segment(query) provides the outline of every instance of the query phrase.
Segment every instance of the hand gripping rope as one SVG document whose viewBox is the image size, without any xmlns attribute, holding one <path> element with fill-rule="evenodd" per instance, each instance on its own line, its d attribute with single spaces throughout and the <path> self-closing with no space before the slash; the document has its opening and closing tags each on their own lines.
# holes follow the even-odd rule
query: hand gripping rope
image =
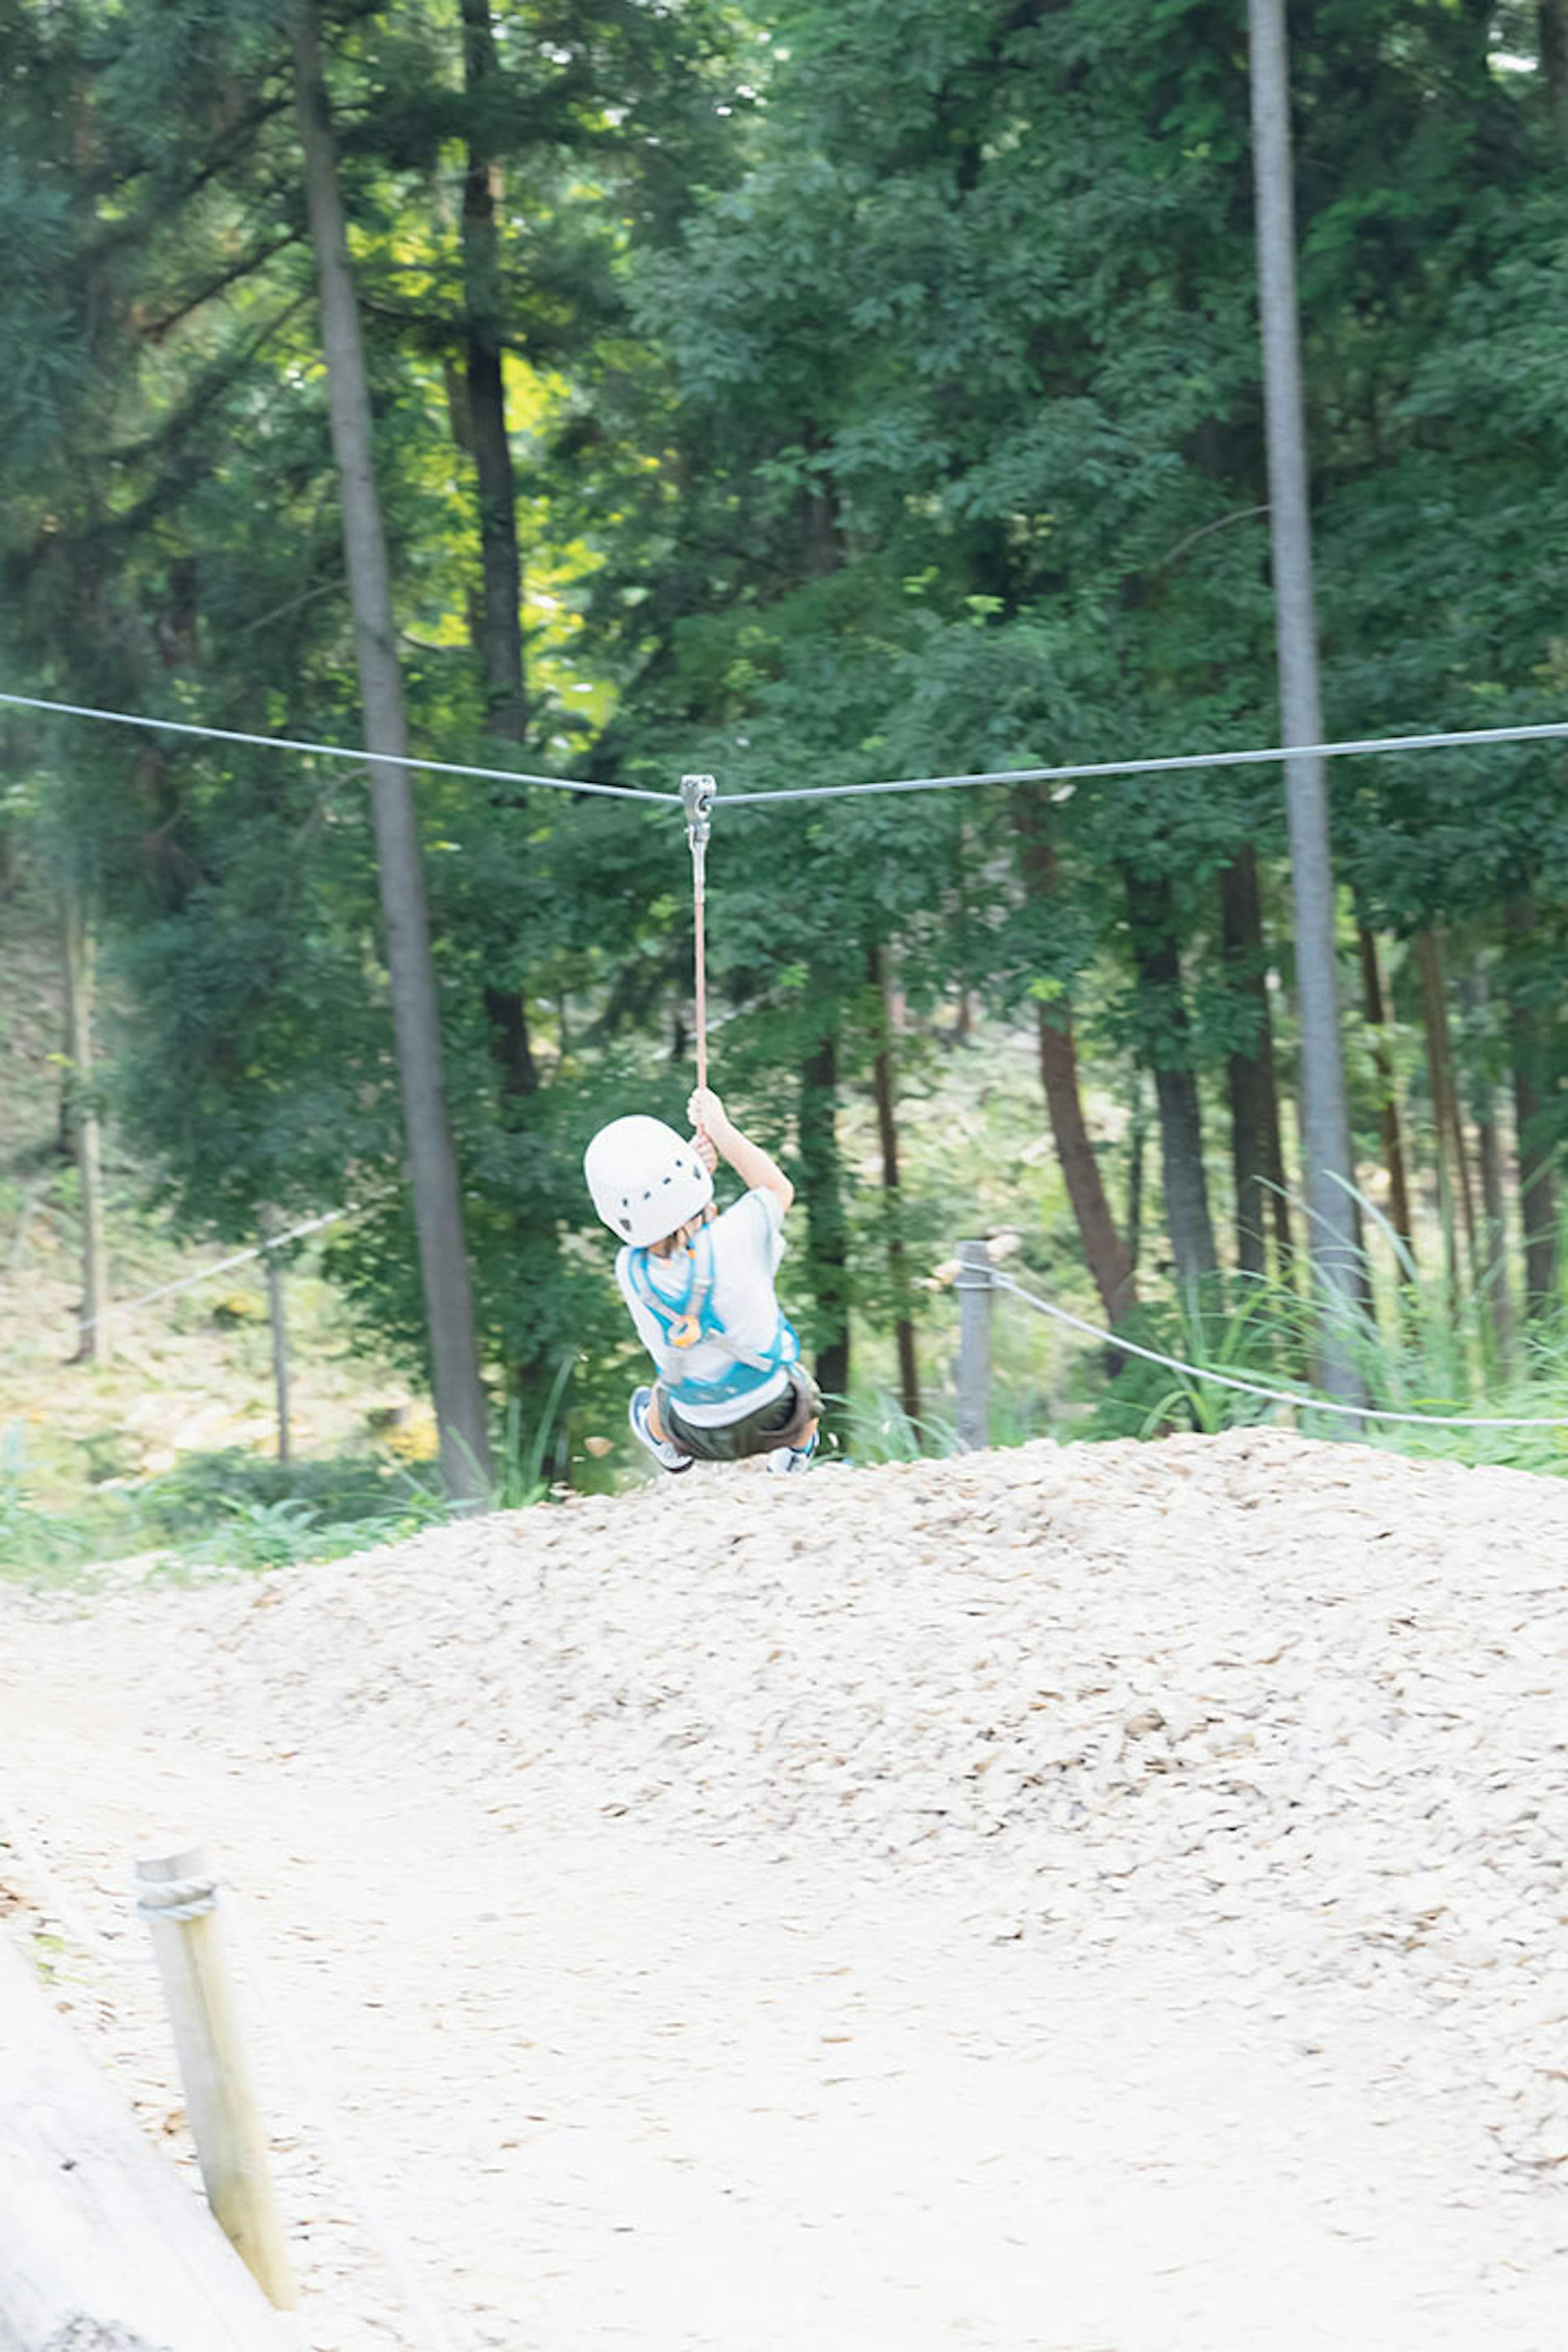
<svg viewBox="0 0 1568 2352">
<path fill-rule="evenodd" d="M 712 775 L 692 773 L 681 777 L 680 796 L 687 820 L 687 835 L 692 859 L 695 976 L 694 1012 L 698 1087 L 707 1087 L 707 1033 L 705 940 L 705 862 L 717 788 Z"/>
</svg>

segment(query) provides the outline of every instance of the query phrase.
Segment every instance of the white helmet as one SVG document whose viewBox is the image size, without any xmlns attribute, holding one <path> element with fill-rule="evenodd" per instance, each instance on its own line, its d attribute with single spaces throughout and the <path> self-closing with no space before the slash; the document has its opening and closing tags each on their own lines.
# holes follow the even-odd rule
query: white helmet
<svg viewBox="0 0 1568 2352">
<path fill-rule="evenodd" d="M 637 1247 L 661 1240 L 700 1213 L 714 1199 L 712 1180 L 690 1144 L 665 1123 L 651 1117 L 634 1115 L 613 1121 L 595 1135 L 584 1152 L 584 1171 L 598 1215 L 611 1230 Z"/>
</svg>

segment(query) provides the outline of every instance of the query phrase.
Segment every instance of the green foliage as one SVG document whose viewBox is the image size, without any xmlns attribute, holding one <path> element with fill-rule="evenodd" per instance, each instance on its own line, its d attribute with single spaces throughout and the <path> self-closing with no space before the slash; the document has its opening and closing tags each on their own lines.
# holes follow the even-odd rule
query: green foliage
<svg viewBox="0 0 1568 2352">
<path fill-rule="evenodd" d="M 1080 0 L 1024 11 L 977 0 L 784 0 L 759 12 L 494 0 L 495 69 L 476 76 L 453 10 L 325 11 L 415 747 L 442 758 L 655 784 L 710 766 L 726 793 L 1233 747 L 1270 738 L 1276 720 L 1243 24 L 1220 0 Z M 289 13 L 272 0 L 125 10 L 80 0 L 0 24 L 0 665 L 38 689 L 251 731 L 351 742 L 362 725 L 289 88 Z M 932 1074 L 961 1013 L 1070 1020 L 1089 1088 L 1124 1099 L 1135 1072 L 1196 1071 L 1212 1120 L 1230 1059 L 1258 1045 L 1258 967 L 1273 975 L 1281 1074 L 1292 1050 L 1284 827 L 1273 773 L 1214 772 L 718 812 L 709 871 L 715 1078 L 763 1138 L 811 1173 L 791 1307 L 811 1339 L 877 1340 L 906 1312 L 868 1105 L 889 1041 L 906 1145 L 963 1063 Z M 1525 17 L 1376 1 L 1318 10 L 1295 60 L 1302 289 L 1326 694 L 1335 732 L 1462 726 L 1556 715 L 1563 684 L 1568 201 L 1543 76 L 1500 72 L 1495 50 L 1534 37 Z M 364 1206 L 330 1251 L 350 1317 L 419 1371 L 426 1346 L 369 807 L 353 768 L 233 746 L 6 719 L 1 823 L 39 876 L 90 893 L 125 1006 L 105 1099 L 184 1235 L 247 1244 L 264 1214 Z M 426 774 L 417 799 L 478 1317 L 513 1500 L 544 1488 L 617 1405 L 630 1367 L 624 1322 L 580 1180 L 581 1148 L 600 1119 L 634 1104 L 678 1116 L 690 1077 L 689 868 L 675 814 Z M 1401 940 L 1445 922 L 1504 1009 L 1460 1024 L 1461 1079 L 1478 1108 L 1517 1074 L 1516 1011 L 1536 1024 L 1535 1139 L 1554 1150 L 1568 1131 L 1568 815 L 1557 749 L 1337 764 L 1335 855 L 1358 917 Z M 519 507 L 527 712 L 503 728 L 480 656 L 485 597 L 470 377 L 475 335 L 500 352 Z M 897 1222 L 919 1277 L 970 1198 L 1065 1253 L 1068 1219 L 982 1108 L 969 1149 L 907 1150 Z M 1203 1305 L 1154 1296 L 1139 1325 L 1195 1360 L 1267 1369 L 1306 1360 L 1287 1295 L 1231 1289 Z M 1478 1345 L 1464 1302 L 1440 1300 L 1430 1321 L 1384 1296 L 1380 1378 L 1462 1390 Z M 356 1517 L 309 1492 L 242 1489 L 232 1543 L 306 1550 Z M 1260 860 L 1268 937 L 1249 962 L 1222 950 L 1215 883 L 1245 845 Z M 1127 1368 L 1110 1386 L 1106 1426 L 1245 1412 Z M 477 161 L 499 193 L 494 254 L 480 267 L 464 190 Z M 1357 1138 L 1375 1150 L 1382 1074 L 1357 1054 Z M 1394 1022 L 1402 1082 L 1422 1090 L 1399 956 Z M 1173 958 L 1156 983 L 1131 952 L 1156 908 Z M 805 1071 L 824 1071 L 814 1137 L 798 1128 Z M 902 1002 L 892 1037 L 872 965 Z"/>
</svg>

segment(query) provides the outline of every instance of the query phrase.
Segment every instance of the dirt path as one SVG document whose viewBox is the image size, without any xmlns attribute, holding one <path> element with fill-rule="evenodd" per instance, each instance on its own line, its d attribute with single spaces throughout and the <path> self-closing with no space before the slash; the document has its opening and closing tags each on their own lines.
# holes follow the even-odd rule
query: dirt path
<svg viewBox="0 0 1568 2352">
<path fill-rule="evenodd" d="M 174 2105 L 149 1957 L 121 1894 L 131 1855 L 203 1838 L 251 1891 L 248 1934 L 300 2061 L 257 2035 L 312 2347 L 745 2352 L 1552 2352 L 1568 2297 L 1568 1836 L 1566 1495 L 1554 1485 L 1260 1437 L 1012 1454 L 774 1485 L 742 1472 L 443 1533 L 361 1562 L 186 1591 L 133 1589 L 83 1607 L 5 1595 L 0 1688 L 9 1804 L 101 1945 L 64 1955 L 64 1997 L 155 2131 Z M 0 1853 L 0 1876 L 26 1906 L 56 1901 L 25 1847 Z M 412 2316 L 361 2205 L 380 2213 L 427 2314 Z"/>
</svg>

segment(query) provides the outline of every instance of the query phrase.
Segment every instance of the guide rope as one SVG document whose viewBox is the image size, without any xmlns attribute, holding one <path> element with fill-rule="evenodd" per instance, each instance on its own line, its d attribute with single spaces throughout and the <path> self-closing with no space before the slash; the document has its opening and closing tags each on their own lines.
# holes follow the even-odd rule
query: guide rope
<svg viewBox="0 0 1568 2352">
<path fill-rule="evenodd" d="M 100 1322 L 120 1321 L 149 1304 L 186 1291 L 334 1223 L 361 1214 L 388 1195 L 383 1193 L 363 1203 L 351 1204 L 286 1230 L 258 1244 L 228 1256 L 188 1276 L 165 1284 L 124 1303 L 112 1301 L 101 1315 L 79 1318 L 79 1328 L 84 1332 Z"/>
<path fill-rule="evenodd" d="M 1009 1292 L 1047 1317 L 1118 1350 L 1175 1372 L 1226 1389 L 1303 1410 L 1419 1426 L 1488 1429 L 1568 1429 L 1568 1418 L 1490 1417 L 1435 1415 L 1341 1402 L 1309 1394 L 1264 1386 L 1166 1356 L 1105 1329 L 1027 1290 L 1007 1276 L 991 1270 L 989 1286 Z"/>
</svg>

